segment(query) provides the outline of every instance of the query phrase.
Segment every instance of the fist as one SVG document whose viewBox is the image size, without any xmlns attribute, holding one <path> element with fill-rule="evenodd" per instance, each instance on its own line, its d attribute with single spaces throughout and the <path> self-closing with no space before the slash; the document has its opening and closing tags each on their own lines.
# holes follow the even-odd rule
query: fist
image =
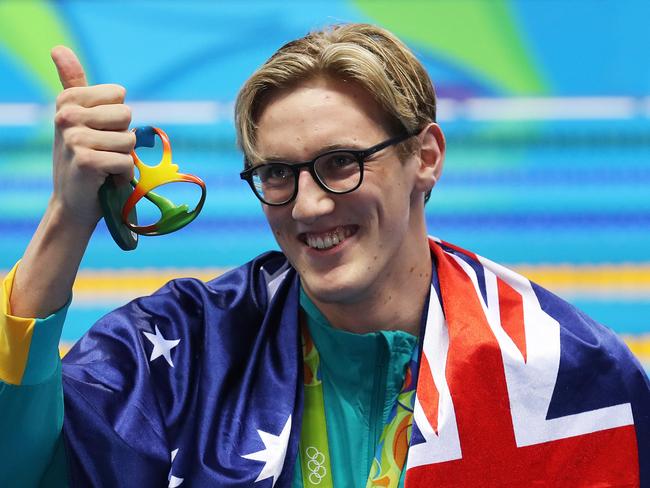
<svg viewBox="0 0 650 488">
<path fill-rule="evenodd" d="M 125 103 L 126 90 L 122 86 L 110 84 L 88 86 L 84 70 L 75 54 L 67 47 L 57 46 L 50 52 L 64 90 L 56 99 L 55 132 L 53 153 L 54 185 L 52 204 L 58 205 L 66 219 L 72 219 L 80 225 L 94 226 L 102 216 L 97 196 L 98 190 L 109 175 L 129 180 L 133 177 L 134 164 L 130 154 L 135 145 L 135 134 L 129 130 L 131 111 Z"/>
</svg>

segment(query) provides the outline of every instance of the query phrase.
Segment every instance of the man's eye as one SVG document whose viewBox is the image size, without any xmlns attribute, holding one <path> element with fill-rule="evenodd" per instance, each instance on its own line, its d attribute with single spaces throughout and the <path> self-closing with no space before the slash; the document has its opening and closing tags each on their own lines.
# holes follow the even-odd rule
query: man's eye
<svg viewBox="0 0 650 488">
<path fill-rule="evenodd" d="M 348 167 L 351 165 L 356 165 L 357 163 L 356 158 L 352 154 L 346 153 L 336 153 L 329 156 L 324 162 L 328 169 L 333 170 L 343 169 Z"/>
<path fill-rule="evenodd" d="M 270 165 L 262 167 L 258 171 L 258 175 L 262 181 L 271 181 L 276 182 L 290 178 L 292 173 L 289 168 L 283 165 Z"/>
<path fill-rule="evenodd" d="M 270 173 L 270 177 L 275 178 L 279 178 L 283 179 L 288 177 L 290 172 L 289 171 L 286 167 L 272 167 L 269 172 Z"/>
</svg>

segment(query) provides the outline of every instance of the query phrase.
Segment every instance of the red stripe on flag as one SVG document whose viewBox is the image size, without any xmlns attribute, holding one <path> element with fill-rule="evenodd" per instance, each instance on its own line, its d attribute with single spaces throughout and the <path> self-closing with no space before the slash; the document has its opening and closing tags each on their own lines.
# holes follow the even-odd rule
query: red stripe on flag
<svg viewBox="0 0 650 488">
<path fill-rule="evenodd" d="M 521 294 L 500 278 L 497 277 L 497 283 L 499 299 L 499 305 L 501 324 L 503 328 L 513 341 L 523 356 L 525 363 L 527 359 L 523 304 L 523 300 Z"/>
<path fill-rule="evenodd" d="M 432 428 L 438 434 L 439 393 L 433 379 L 429 363 L 425 354 L 421 354 L 421 363 L 419 371 L 417 391 L 417 397 Z"/>
<path fill-rule="evenodd" d="M 499 451 L 507 445 L 514 443 L 514 435 L 504 369 L 499 345 L 488 323 L 476 291 L 469 277 L 451 255 L 441 251 L 438 256 L 438 270 L 443 308 L 448 326 L 449 340 L 446 375 L 455 409 L 463 457 L 486 461 L 493 456 L 491 449 L 486 449 L 486 444 Z"/>
<path fill-rule="evenodd" d="M 413 468 L 407 470 L 405 488 L 424 487 L 448 488 L 469 487 L 493 488 L 541 486 L 559 488 L 584 488 L 603 487 L 638 488 L 640 483 L 635 431 L 633 425 L 525 447 L 508 446 L 494 447 L 486 438 L 485 446 L 488 455 L 481 459 L 471 459 L 463 453 L 463 459 Z"/>
</svg>

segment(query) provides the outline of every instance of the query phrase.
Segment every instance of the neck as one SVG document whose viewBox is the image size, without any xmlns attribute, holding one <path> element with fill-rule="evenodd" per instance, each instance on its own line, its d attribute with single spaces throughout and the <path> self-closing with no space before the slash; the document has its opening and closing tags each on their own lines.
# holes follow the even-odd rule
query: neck
<svg viewBox="0 0 650 488">
<path fill-rule="evenodd" d="M 401 330 L 417 336 L 419 332 L 422 311 L 429 293 L 431 282 L 432 263 L 428 240 L 424 239 L 420 250 L 410 262 L 404 263 L 396 273 L 380 283 L 361 300 L 348 303 L 330 303 L 319 301 L 305 290 L 309 296 L 333 327 L 350 332 L 359 334 L 387 330 Z"/>
</svg>

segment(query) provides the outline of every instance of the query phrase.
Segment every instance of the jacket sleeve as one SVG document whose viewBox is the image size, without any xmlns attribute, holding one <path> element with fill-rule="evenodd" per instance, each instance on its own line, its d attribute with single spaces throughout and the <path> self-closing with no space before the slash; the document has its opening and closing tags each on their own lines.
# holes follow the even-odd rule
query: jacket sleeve
<svg viewBox="0 0 650 488">
<path fill-rule="evenodd" d="M 16 266 L 3 282 L 0 316 L 0 413 L 0 450 L 3 454 L 0 463 L 0 479 L 5 487 L 34 487 L 46 482 L 47 486 L 66 486 L 65 456 L 60 448 L 63 419 L 63 400 L 61 371 L 58 344 L 68 305 L 45 319 L 21 318 L 12 315 L 9 302 Z"/>
</svg>

